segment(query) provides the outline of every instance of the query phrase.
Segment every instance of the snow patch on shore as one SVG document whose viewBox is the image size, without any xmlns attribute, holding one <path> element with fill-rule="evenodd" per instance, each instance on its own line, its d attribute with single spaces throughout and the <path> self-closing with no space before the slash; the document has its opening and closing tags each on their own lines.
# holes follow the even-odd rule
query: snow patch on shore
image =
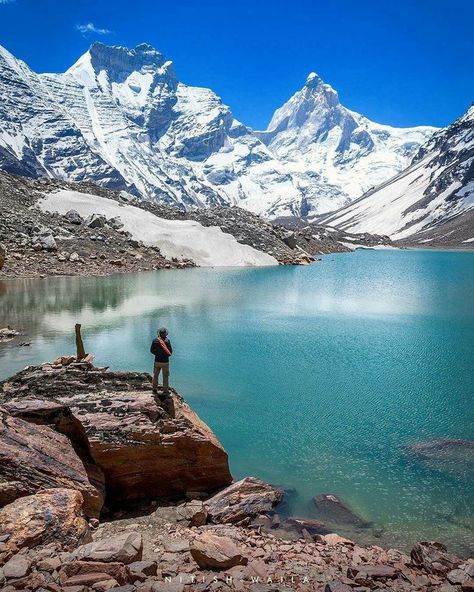
<svg viewBox="0 0 474 592">
<path fill-rule="evenodd" d="M 93 214 L 100 214 L 109 219 L 119 216 L 126 231 L 130 232 L 134 239 L 142 241 L 147 246 L 155 245 L 159 247 L 162 254 L 168 258 L 175 257 L 179 259 L 185 258 L 193 260 L 197 265 L 205 267 L 220 266 L 267 266 L 279 264 L 275 258 L 250 246 L 241 244 L 232 235 L 225 233 L 218 227 L 205 227 L 198 222 L 187 220 L 167 220 L 134 206 L 121 204 L 113 200 L 89 194 L 66 190 L 60 190 L 46 196 L 37 205 L 44 211 L 66 214 L 71 208 L 78 211 L 81 216 L 87 217 Z"/>
</svg>

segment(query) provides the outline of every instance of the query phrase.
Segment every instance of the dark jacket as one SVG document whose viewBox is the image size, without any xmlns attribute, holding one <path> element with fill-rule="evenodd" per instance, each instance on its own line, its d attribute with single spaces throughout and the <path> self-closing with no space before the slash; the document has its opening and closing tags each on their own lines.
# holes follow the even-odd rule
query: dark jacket
<svg viewBox="0 0 474 592">
<path fill-rule="evenodd" d="M 155 338 L 152 343 L 150 348 L 150 352 L 155 356 L 155 362 L 165 363 L 169 363 L 169 357 L 163 349 L 160 344 L 158 338 Z M 172 348 L 170 340 L 167 337 L 163 339 L 169 351 L 172 352 Z"/>
</svg>

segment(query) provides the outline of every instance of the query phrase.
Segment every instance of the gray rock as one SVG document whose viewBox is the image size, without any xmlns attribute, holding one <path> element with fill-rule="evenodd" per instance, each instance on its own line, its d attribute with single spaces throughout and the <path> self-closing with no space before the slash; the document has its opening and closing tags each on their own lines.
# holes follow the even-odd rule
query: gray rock
<svg viewBox="0 0 474 592">
<path fill-rule="evenodd" d="M 108 226 L 116 230 L 120 230 L 124 225 L 120 217 L 116 217 L 109 219 L 107 222 Z"/>
<path fill-rule="evenodd" d="M 30 572 L 31 566 L 31 562 L 26 559 L 23 555 L 19 555 L 17 554 L 10 558 L 7 562 L 3 567 L 4 576 L 7 579 L 21 578 L 26 576 Z"/>
<path fill-rule="evenodd" d="M 90 561 L 117 562 L 128 564 L 141 560 L 143 549 L 143 543 L 142 536 L 138 533 L 132 532 L 115 536 L 110 538 L 92 542 L 81 546 L 72 553 L 72 557 L 76 559 Z"/>
<path fill-rule="evenodd" d="M 340 498 L 333 494 L 322 494 L 314 497 L 313 501 L 316 507 L 318 514 L 318 518 L 329 523 L 348 524 L 361 528 L 366 528 L 371 525 L 355 514 L 347 504 Z"/>
<path fill-rule="evenodd" d="M 76 210 L 72 209 L 71 209 L 64 216 L 66 219 L 70 224 L 79 225 L 83 224 L 84 220 L 84 219 Z"/>
<path fill-rule="evenodd" d="M 103 215 L 93 214 L 87 218 L 85 222 L 85 225 L 89 228 L 103 228 L 106 224 L 107 220 L 106 219 Z"/>
<path fill-rule="evenodd" d="M 248 477 L 232 484 L 206 501 L 205 505 L 208 511 L 210 520 L 215 523 L 237 523 L 249 518 L 254 518 L 261 514 L 265 514 L 272 511 L 273 507 L 282 501 L 283 496 L 283 492 L 259 479 L 252 477 Z"/>
<path fill-rule="evenodd" d="M 138 575 L 139 576 L 155 576 L 157 573 L 157 563 L 154 561 L 137 561 L 132 563 L 128 566 L 132 576 Z"/>
<path fill-rule="evenodd" d="M 462 584 L 469 579 L 470 579 L 469 575 L 464 571 L 463 570 L 458 568 L 458 569 L 451 570 L 447 575 L 447 577 L 448 581 L 452 584 Z"/>
<path fill-rule="evenodd" d="M 182 520 L 187 522 L 189 526 L 201 526 L 207 523 L 208 512 L 204 503 L 199 500 L 193 500 L 189 502 L 177 507 L 176 512 L 178 521 Z"/>
</svg>

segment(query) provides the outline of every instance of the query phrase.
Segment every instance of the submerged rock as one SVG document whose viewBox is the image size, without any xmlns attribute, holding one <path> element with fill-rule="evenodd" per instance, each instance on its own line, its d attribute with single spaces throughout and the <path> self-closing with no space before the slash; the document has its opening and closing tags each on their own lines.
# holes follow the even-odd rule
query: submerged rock
<svg viewBox="0 0 474 592">
<path fill-rule="evenodd" d="M 281 502 L 283 495 L 282 490 L 276 488 L 266 483 L 260 479 L 252 477 L 247 477 L 231 485 L 218 493 L 211 498 L 205 501 L 205 505 L 209 515 L 210 521 L 216 523 L 237 523 L 249 518 L 254 518 L 260 514 L 271 512 L 274 506 Z"/>
<path fill-rule="evenodd" d="M 406 449 L 409 455 L 424 463 L 428 467 L 442 471 L 458 474 L 464 474 L 468 476 L 474 471 L 474 441 L 461 439 L 441 438 L 437 438 L 429 441 L 410 444 Z"/>
<path fill-rule="evenodd" d="M 314 497 L 313 501 L 316 507 L 319 518 L 330 523 L 343 524 L 349 524 L 361 528 L 368 528 L 371 524 L 365 521 L 352 511 L 348 505 L 340 498 L 333 494 L 322 494 Z"/>
<path fill-rule="evenodd" d="M 34 495 L 23 497 L 6 506 L 0 510 L 0 536 L 7 539 L 4 544 L 8 550 L 25 547 L 34 547 L 53 542 L 65 548 L 72 548 L 91 539 L 89 526 L 82 516 L 83 499 L 79 492 L 69 489 L 60 488 L 45 490 Z"/>
<path fill-rule="evenodd" d="M 229 484 L 232 480 L 228 465 L 227 454 L 213 433 L 176 392 L 172 394 L 174 418 L 154 398 L 151 388 L 151 377 L 145 373 L 114 372 L 96 368 L 89 364 L 72 363 L 67 366 L 46 364 L 38 367 L 30 367 L 1 384 L 0 403 L 3 407 L 4 419 L 10 430 L 19 425 L 29 436 L 14 442 L 18 452 L 15 468 L 10 442 L 0 443 L 0 457 L 9 459 L 9 465 L 0 467 L 4 482 L 18 481 L 18 494 L 9 488 L 9 496 L 24 495 L 30 491 L 32 481 L 39 487 L 43 478 L 47 487 L 53 484 L 34 466 L 40 464 L 33 451 L 28 449 L 28 442 L 57 442 L 70 460 L 62 468 L 66 486 L 84 490 L 86 495 L 90 494 L 87 507 L 90 514 L 96 515 L 100 504 L 90 499 L 97 475 L 103 472 L 108 506 L 128 505 L 132 502 L 174 496 L 185 496 L 187 491 L 210 493 Z M 90 485 L 72 461 L 73 449 L 79 456 L 85 450 L 89 464 L 85 467 Z M 48 445 L 48 457 L 54 472 L 56 459 L 53 447 Z"/>
</svg>

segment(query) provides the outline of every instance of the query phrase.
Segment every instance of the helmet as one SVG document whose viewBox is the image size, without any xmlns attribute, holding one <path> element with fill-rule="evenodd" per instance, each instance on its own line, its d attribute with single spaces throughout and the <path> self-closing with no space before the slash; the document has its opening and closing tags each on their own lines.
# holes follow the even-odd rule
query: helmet
<svg viewBox="0 0 474 592">
<path fill-rule="evenodd" d="M 168 335 L 168 330 L 166 328 L 162 327 L 161 327 L 158 332 L 160 336 L 165 337 Z"/>
</svg>

